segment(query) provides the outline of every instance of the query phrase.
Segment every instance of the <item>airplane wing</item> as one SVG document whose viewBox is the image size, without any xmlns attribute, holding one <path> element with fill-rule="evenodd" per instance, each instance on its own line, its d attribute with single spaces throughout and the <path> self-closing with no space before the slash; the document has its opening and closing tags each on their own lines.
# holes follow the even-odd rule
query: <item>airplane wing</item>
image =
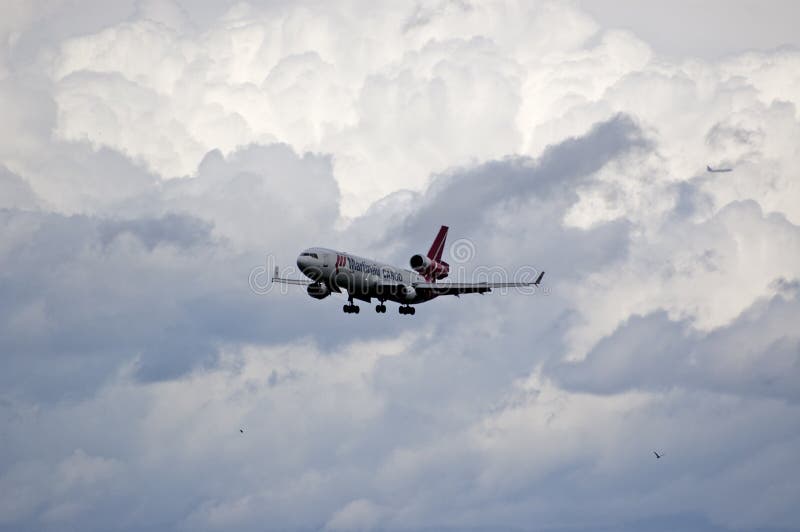
<svg viewBox="0 0 800 532">
<path fill-rule="evenodd" d="M 492 289 L 515 288 L 537 286 L 541 283 L 544 273 L 545 272 L 541 272 L 537 279 L 531 282 L 490 282 L 468 283 L 454 283 L 450 282 L 434 283 L 417 283 L 413 285 L 415 289 L 422 290 L 428 290 L 438 295 L 457 295 L 475 293 L 481 293 L 491 292 Z"/>
<path fill-rule="evenodd" d="M 271 278 L 272 282 L 277 283 L 287 284 L 294 285 L 307 286 L 313 284 L 313 281 L 306 279 L 297 279 L 283 278 L 279 277 L 279 269 L 276 265 L 272 279 Z"/>
</svg>

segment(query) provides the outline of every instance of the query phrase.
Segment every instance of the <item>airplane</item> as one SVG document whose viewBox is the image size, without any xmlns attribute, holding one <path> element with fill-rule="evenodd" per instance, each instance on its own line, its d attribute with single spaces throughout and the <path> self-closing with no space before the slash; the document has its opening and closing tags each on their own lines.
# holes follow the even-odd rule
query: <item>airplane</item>
<svg viewBox="0 0 800 532">
<path fill-rule="evenodd" d="M 657 459 L 659 459 L 665 455 L 663 454 L 659 454 L 657 451 L 653 451 L 654 454 Z"/>
<path fill-rule="evenodd" d="M 414 305 L 432 300 L 440 296 L 490 292 L 494 288 L 507 288 L 539 286 L 545 272 L 540 273 L 534 282 L 481 282 L 473 283 L 451 282 L 436 282 L 449 276 L 450 265 L 441 259 L 448 231 L 447 225 L 441 227 L 427 254 L 414 254 L 410 260 L 410 270 L 371 260 L 348 253 L 321 247 L 314 247 L 303 250 L 297 258 L 297 266 L 308 279 L 281 278 L 277 266 L 271 282 L 284 284 L 306 286 L 308 295 L 320 301 L 334 293 L 347 292 L 348 303 L 343 306 L 343 312 L 359 314 L 360 307 L 354 304 L 354 299 L 370 303 L 373 298 L 378 300 L 376 313 L 386 313 L 386 301 L 400 303 L 399 313 L 405 315 L 415 315 Z"/>
<path fill-rule="evenodd" d="M 730 168 L 715 169 L 708 165 L 707 166 L 707 171 L 713 173 L 719 173 L 730 172 L 733 170 Z"/>
</svg>

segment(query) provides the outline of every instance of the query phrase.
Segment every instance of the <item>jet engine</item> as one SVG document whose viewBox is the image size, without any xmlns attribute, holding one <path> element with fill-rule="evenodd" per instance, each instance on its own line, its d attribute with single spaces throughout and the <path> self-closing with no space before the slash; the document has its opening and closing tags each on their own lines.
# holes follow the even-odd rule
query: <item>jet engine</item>
<svg viewBox="0 0 800 532">
<path fill-rule="evenodd" d="M 319 282 L 308 285 L 307 290 L 308 295 L 316 299 L 323 299 L 331 294 L 331 291 L 327 285 Z"/>
<path fill-rule="evenodd" d="M 449 272 L 449 266 L 446 262 L 433 260 L 425 255 L 417 254 L 410 258 L 410 265 L 413 270 L 427 277 L 434 279 L 442 279 L 448 276 Z"/>
<path fill-rule="evenodd" d="M 412 301 L 416 298 L 417 294 L 416 290 L 410 286 L 404 285 L 401 289 L 401 293 L 403 297 L 406 301 Z"/>
</svg>

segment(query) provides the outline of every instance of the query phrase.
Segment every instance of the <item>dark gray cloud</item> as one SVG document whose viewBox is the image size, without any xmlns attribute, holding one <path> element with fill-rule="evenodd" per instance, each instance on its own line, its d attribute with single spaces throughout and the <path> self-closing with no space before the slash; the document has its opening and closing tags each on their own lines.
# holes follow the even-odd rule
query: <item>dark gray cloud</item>
<svg viewBox="0 0 800 532">
<path fill-rule="evenodd" d="M 135 236 L 150 252 L 158 245 L 171 245 L 184 248 L 207 244 L 210 240 L 211 224 L 202 220 L 173 214 L 156 219 L 114 220 L 103 221 L 99 228 L 101 242 L 106 248 L 117 239 L 127 235 Z"/>
<path fill-rule="evenodd" d="M 421 207 L 407 222 L 414 228 L 435 226 L 439 220 L 456 220 L 466 232 L 487 221 L 482 215 L 492 213 L 492 209 L 509 201 L 523 201 L 532 195 L 548 204 L 570 205 L 577 199 L 575 188 L 605 164 L 633 149 L 644 149 L 648 145 L 641 131 L 629 116 L 617 115 L 611 119 L 595 125 L 587 134 L 577 138 L 569 138 L 555 146 L 548 147 L 539 159 L 521 158 L 510 158 L 504 161 L 494 161 L 473 169 L 458 172 L 452 176 L 442 176 L 432 182 L 428 196 Z M 421 236 L 418 229 L 415 236 Z"/>
<path fill-rule="evenodd" d="M 800 337 L 790 326 L 800 310 L 796 291 L 789 296 L 779 295 L 755 304 L 731 323 L 707 333 L 694 330 L 687 320 L 671 320 L 665 312 L 633 317 L 610 336 L 601 340 L 582 362 L 564 365 L 558 364 L 547 371 L 568 388 L 597 393 L 616 393 L 633 390 L 653 390 L 662 392 L 677 388 L 699 389 L 736 395 L 752 395 L 796 402 L 800 399 Z"/>
<path fill-rule="evenodd" d="M 575 275 L 584 263 L 596 265 L 625 255 L 627 223 L 623 220 L 601 225 L 588 231 L 566 227 L 562 222 L 567 210 L 578 200 L 576 189 L 607 163 L 632 152 L 647 151 L 651 146 L 630 116 L 618 115 L 595 126 L 583 136 L 566 140 L 545 150 L 540 158 L 512 157 L 437 176 L 424 194 L 395 193 L 356 221 L 352 229 L 372 248 L 391 255 L 396 262 L 405 264 L 410 257 L 409 250 L 425 251 L 440 225 L 451 225 L 450 242 L 467 236 L 476 244 L 479 255 L 471 258 L 469 269 L 484 265 L 532 264 L 541 269 L 550 269 L 561 278 Z M 499 212 L 515 214 L 518 223 L 513 228 L 514 248 L 493 249 L 487 246 L 497 237 L 496 219 Z M 394 214 L 397 210 L 407 213 L 401 218 Z M 395 203 L 409 207 L 393 208 Z"/>
<path fill-rule="evenodd" d="M 74 393 L 90 393 L 123 363 L 136 357 L 142 376 L 152 380 L 174 377 L 199 364 L 212 363 L 219 344 L 285 338 L 288 330 L 303 330 L 304 322 L 298 315 L 292 327 L 277 324 L 275 316 L 288 312 L 252 292 L 247 281 L 253 267 L 265 266 L 268 252 L 293 264 L 298 233 L 308 241 L 331 225 L 337 214 L 336 189 L 324 159 L 297 157 L 289 148 L 278 146 L 246 148 L 227 160 L 210 153 L 195 179 L 142 187 L 139 197 L 130 198 L 117 216 L 108 217 L 31 212 L 10 209 L 1 211 L 5 230 L 3 286 L 3 351 L 18 364 L 17 375 L 5 373 L 7 389 L 55 398 Z M 88 172 L 102 160 L 125 160 L 105 149 L 82 161 Z M 140 170 L 110 176 L 124 189 L 126 178 L 139 183 L 148 176 Z M 296 300 L 286 306 L 300 311 Z M 20 387 L 19 374 L 28 376 Z M 243 242 L 254 248 L 242 251 Z M 72 378 L 57 383 L 66 374 Z"/>
</svg>

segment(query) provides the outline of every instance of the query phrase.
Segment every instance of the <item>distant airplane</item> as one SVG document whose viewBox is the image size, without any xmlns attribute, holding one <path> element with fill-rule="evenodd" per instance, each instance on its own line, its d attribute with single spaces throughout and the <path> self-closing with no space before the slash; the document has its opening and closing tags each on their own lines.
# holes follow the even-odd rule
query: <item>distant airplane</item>
<svg viewBox="0 0 800 532">
<path fill-rule="evenodd" d="M 305 249 L 297 258 L 298 269 L 310 280 L 281 278 L 276 266 L 272 282 L 306 286 L 308 295 L 316 299 L 323 299 L 332 293 L 346 291 L 348 295 L 348 303 L 342 308 L 345 313 L 359 313 L 359 307 L 353 303 L 354 298 L 369 303 L 374 298 L 379 301 L 375 312 L 386 313 L 386 300 L 400 303 L 399 314 L 414 315 L 416 310 L 412 305 L 429 301 L 439 296 L 490 292 L 494 288 L 505 288 L 539 286 L 545 272 L 540 273 L 534 282 L 484 282 L 470 283 L 452 282 L 436 283 L 449 275 L 450 267 L 442 258 L 448 227 L 442 225 L 427 255 L 415 254 L 410 259 L 410 270 L 367 259 L 343 252 L 319 247 Z"/>
<path fill-rule="evenodd" d="M 709 165 L 707 165 L 707 171 L 713 173 L 718 173 L 731 172 L 732 170 L 731 168 L 727 168 L 715 169 L 713 168 Z"/>
<path fill-rule="evenodd" d="M 661 459 L 660 458 L 665 455 L 663 454 L 659 454 L 658 452 L 654 451 L 653 452 L 657 459 Z"/>
<path fill-rule="evenodd" d="M 244 432 L 244 430 L 240 428 L 239 430 L 241 431 L 239 432 L 243 434 Z"/>
</svg>

